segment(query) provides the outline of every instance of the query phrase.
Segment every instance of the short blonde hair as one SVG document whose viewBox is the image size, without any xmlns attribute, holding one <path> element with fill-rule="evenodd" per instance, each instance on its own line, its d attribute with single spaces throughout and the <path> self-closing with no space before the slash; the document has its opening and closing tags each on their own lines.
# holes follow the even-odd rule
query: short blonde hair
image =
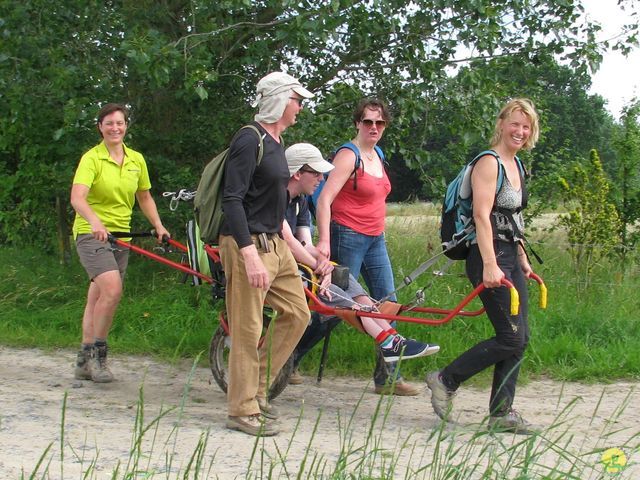
<svg viewBox="0 0 640 480">
<path fill-rule="evenodd" d="M 496 120 L 494 131 L 491 141 L 491 146 L 494 147 L 501 141 L 501 122 L 510 116 L 513 112 L 520 111 L 531 121 L 531 131 L 529 136 L 523 147 L 525 150 L 531 150 L 537 142 L 539 137 L 539 119 L 534 105 L 532 101 L 526 98 L 516 98 L 509 101 L 501 110 Z"/>
</svg>

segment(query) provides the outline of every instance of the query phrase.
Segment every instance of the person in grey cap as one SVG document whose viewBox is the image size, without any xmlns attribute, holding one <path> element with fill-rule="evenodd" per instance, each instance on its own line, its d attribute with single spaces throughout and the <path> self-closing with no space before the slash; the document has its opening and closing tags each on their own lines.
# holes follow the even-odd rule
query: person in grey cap
<svg viewBox="0 0 640 480">
<path fill-rule="evenodd" d="M 290 200 L 283 226 L 283 235 L 297 261 L 310 267 L 318 277 L 320 286 L 320 298 L 327 306 L 357 309 L 373 309 L 379 312 L 371 298 L 353 276 L 349 274 L 348 285 L 344 290 L 332 283 L 333 264 L 313 245 L 310 232 L 308 198 L 318 186 L 324 174 L 335 167 L 326 161 L 316 147 L 307 143 L 299 143 L 291 146 L 285 151 L 290 177 L 287 188 L 289 192 Z M 356 325 L 375 340 L 380 347 L 385 362 L 391 362 L 433 354 L 439 352 L 439 345 L 427 344 L 404 338 L 384 319 L 362 316 L 359 322 L 354 318 Z M 302 351 L 308 351 L 311 347 L 304 344 Z M 296 355 L 296 365 L 300 360 L 301 355 Z"/>
<path fill-rule="evenodd" d="M 290 356 L 308 323 L 310 315 L 295 260 L 282 235 L 281 231 L 287 205 L 287 187 L 289 172 L 280 136 L 285 129 L 295 124 L 304 99 L 312 98 L 313 94 L 306 89 L 293 77 L 283 72 L 273 72 L 261 79 L 257 85 L 257 95 L 254 105 L 259 108 L 252 125 L 258 129 L 263 140 L 262 158 L 258 166 L 259 141 L 253 129 L 241 129 L 231 141 L 228 159 L 226 163 L 222 205 L 225 215 L 219 240 L 220 252 L 226 279 L 226 308 L 231 338 L 227 399 L 228 405 L 227 428 L 238 430 L 251 435 L 274 435 L 278 433 L 277 411 L 268 401 L 268 381 L 272 381 Z M 261 347 L 259 343 L 263 328 L 263 306 L 266 302 L 278 315 L 270 324 Z"/>
</svg>

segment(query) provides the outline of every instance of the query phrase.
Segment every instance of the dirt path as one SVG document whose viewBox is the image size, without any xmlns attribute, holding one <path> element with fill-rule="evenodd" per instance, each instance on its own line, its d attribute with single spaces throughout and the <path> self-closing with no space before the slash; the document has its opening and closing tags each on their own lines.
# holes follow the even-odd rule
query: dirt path
<svg viewBox="0 0 640 480">
<path fill-rule="evenodd" d="M 49 353 L 0 347 L 0 478 L 19 478 L 23 470 L 27 479 L 43 457 L 37 478 L 81 478 L 80 473 L 94 468 L 91 478 L 109 478 L 118 467 L 121 479 L 129 458 L 138 417 L 144 427 L 152 424 L 139 443 L 138 471 L 156 471 L 158 478 L 182 478 L 193 452 L 201 452 L 202 465 L 200 478 L 245 478 L 255 444 L 251 437 L 224 429 L 225 399 L 206 368 L 191 368 L 191 364 L 167 365 L 142 357 L 115 356 L 112 367 L 119 381 L 104 385 L 76 381 L 71 376 L 74 353 L 67 351 Z M 454 404 L 460 425 L 443 429 L 430 408 L 428 392 L 416 397 L 394 398 L 392 403 L 381 402 L 364 380 L 345 378 L 326 378 L 319 387 L 309 378 L 305 385 L 289 386 L 275 403 L 281 411 L 282 434 L 258 443 L 252 470 L 255 478 L 266 478 L 267 473 L 259 470 L 276 464 L 272 479 L 297 473 L 306 457 L 306 471 L 315 457 L 315 471 L 333 472 L 340 452 L 363 446 L 376 407 L 391 408 L 382 436 L 378 425 L 374 430 L 373 444 L 363 449 L 368 452 L 375 450 L 378 467 L 395 459 L 398 478 L 431 462 L 435 445 L 465 446 L 464 459 L 487 463 L 479 449 L 470 449 L 472 435 L 484 431 L 483 420 L 488 391 L 462 388 Z M 640 395 L 632 382 L 603 385 L 562 384 L 545 380 L 531 383 L 519 389 L 517 408 L 545 432 L 534 442 L 539 463 L 551 466 L 563 462 L 551 447 L 565 452 L 564 464 L 581 462 L 582 479 L 604 477 L 600 448 L 621 447 L 629 462 L 618 478 L 640 478 L 640 455 L 637 437 L 640 432 Z M 524 439 L 520 435 L 481 435 L 481 445 L 490 445 L 508 465 L 508 449 Z M 65 391 L 66 401 L 64 437 L 61 449 L 61 421 Z M 411 478 L 441 478 L 423 472 Z M 169 412 L 157 422 L 153 422 L 163 412 Z M 350 458 L 363 458 L 360 453 Z"/>
</svg>

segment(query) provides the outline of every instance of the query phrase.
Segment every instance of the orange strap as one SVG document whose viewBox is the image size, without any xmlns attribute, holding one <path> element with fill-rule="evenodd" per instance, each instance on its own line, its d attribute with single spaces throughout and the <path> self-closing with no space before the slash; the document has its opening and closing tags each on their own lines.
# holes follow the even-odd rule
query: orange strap
<svg viewBox="0 0 640 480">
<path fill-rule="evenodd" d="M 358 330 L 363 333 L 366 333 L 360 319 L 359 319 L 357 315 L 357 311 L 349 308 L 335 308 L 335 314 L 350 325 Z"/>
<path fill-rule="evenodd" d="M 399 312 L 402 306 L 401 304 L 389 301 L 385 301 L 379 308 L 379 309 L 382 314 L 389 315 L 397 315 Z"/>
</svg>

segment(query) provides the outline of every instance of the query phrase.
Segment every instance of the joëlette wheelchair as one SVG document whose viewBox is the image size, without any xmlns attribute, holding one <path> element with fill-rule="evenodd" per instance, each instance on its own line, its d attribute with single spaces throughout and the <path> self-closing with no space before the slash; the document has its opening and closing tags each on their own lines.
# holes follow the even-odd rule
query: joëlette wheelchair
<svg viewBox="0 0 640 480">
<path fill-rule="evenodd" d="M 448 322 L 457 317 L 475 317 L 484 313 L 484 308 L 470 311 L 463 310 L 485 287 L 481 284 L 467 294 L 454 308 L 446 309 L 386 302 L 376 305 L 374 309 L 366 309 L 337 308 L 326 305 L 318 296 L 318 282 L 310 268 L 304 265 L 299 265 L 299 270 L 313 320 L 319 323 L 321 315 L 328 322 L 324 327 L 324 342 L 318 375 L 318 382 L 322 379 L 323 370 L 326 363 L 330 334 L 338 322 L 330 320 L 338 318 L 364 333 L 361 317 L 381 318 L 388 321 L 408 322 L 429 325 L 440 325 Z M 108 240 L 113 248 L 125 248 L 184 273 L 186 281 L 190 276 L 194 284 L 207 284 L 211 286 L 211 292 L 213 303 L 224 302 L 225 290 L 225 280 L 218 247 L 202 244 L 193 233 L 193 225 L 187 225 L 187 246 L 171 238 L 164 238 L 162 244 L 163 253 L 175 249 L 182 254 L 182 259 L 178 261 L 171 260 L 165 256 L 124 241 L 119 238 L 152 237 L 154 232 L 130 233 L 111 233 Z M 219 387 L 226 393 L 228 382 L 228 358 L 231 342 L 225 307 L 219 308 L 219 322 L 215 329 L 210 343 L 209 354 L 210 367 L 214 378 Z M 272 399 L 276 397 L 286 388 L 294 367 L 294 355 L 292 355 L 271 384 L 268 396 Z M 533 273 L 530 278 L 537 282 L 540 289 L 539 302 L 540 308 L 546 308 L 547 298 L 547 289 L 541 278 Z M 519 305 L 518 292 L 509 281 L 503 280 L 503 286 L 510 289 L 512 314 L 518 313 Z M 274 316 L 273 310 L 265 304 L 263 316 L 264 331 Z M 260 341 L 259 347 L 265 340 L 264 335 Z"/>
</svg>

